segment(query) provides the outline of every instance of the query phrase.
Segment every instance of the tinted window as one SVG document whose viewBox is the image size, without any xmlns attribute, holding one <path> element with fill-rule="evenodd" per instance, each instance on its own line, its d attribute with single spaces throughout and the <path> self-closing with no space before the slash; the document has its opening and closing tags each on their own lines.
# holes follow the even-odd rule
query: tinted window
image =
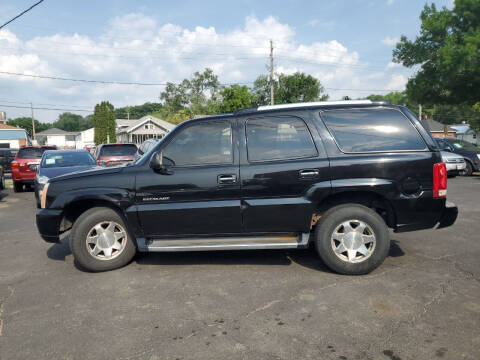
<svg viewBox="0 0 480 360">
<path fill-rule="evenodd" d="M 21 148 L 18 152 L 18 158 L 28 159 L 41 158 L 43 154 L 46 150 L 50 150 L 53 148 Z"/>
<path fill-rule="evenodd" d="M 137 149 L 136 145 L 130 144 L 118 144 L 114 145 L 110 145 L 102 146 L 99 156 L 130 156 L 135 154 L 137 150 Z"/>
<path fill-rule="evenodd" d="M 436 142 L 440 150 L 446 150 L 444 149 L 450 150 L 450 146 L 448 144 L 445 140 L 435 139 Z"/>
<path fill-rule="evenodd" d="M 210 122 L 200 123 L 192 125 L 182 130 L 175 137 L 166 147 L 163 151 L 164 163 L 178 166 L 208 164 L 230 164 L 233 162 L 232 143 L 232 132 L 230 123 L 225 121 L 212 121 Z"/>
<path fill-rule="evenodd" d="M 66 167 L 84 165 L 95 165 L 95 162 L 91 155 L 86 151 L 85 152 L 81 151 L 68 151 L 66 152 L 52 152 L 46 153 L 42 160 L 41 167 L 45 168 L 62 167 Z"/>
<path fill-rule="evenodd" d="M 310 133 L 305 123 L 301 119 L 293 117 L 264 117 L 266 118 L 248 119 L 246 125 L 247 147 L 249 161 L 262 161 L 312 157 L 318 155 Z"/>
<path fill-rule="evenodd" d="M 328 110 L 321 113 L 322 118 L 342 151 L 347 152 L 395 151 L 408 150 L 422 150 L 426 147 L 422 138 L 408 118 L 407 118 L 399 111 L 391 109 L 343 109 L 341 110 Z"/>
</svg>

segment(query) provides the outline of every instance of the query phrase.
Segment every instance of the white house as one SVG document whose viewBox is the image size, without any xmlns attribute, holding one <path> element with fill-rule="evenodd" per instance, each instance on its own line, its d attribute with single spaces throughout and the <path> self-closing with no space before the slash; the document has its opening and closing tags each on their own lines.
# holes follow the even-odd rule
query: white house
<svg viewBox="0 0 480 360">
<path fill-rule="evenodd" d="M 5 124 L 1 123 L 0 126 L 0 148 L 14 148 L 18 149 L 22 146 L 26 146 L 31 145 L 31 140 L 26 130 Z"/>
<path fill-rule="evenodd" d="M 116 119 L 116 130 L 117 142 L 124 143 L 133 143 L 140 144 L 144 141 L 150 138 L 162 138 L 176 126 L 173 124 L 149 115 L 148 115 L 136 120 L 120 119 Z"/>
<path fill-rule="evenodd" d="M 45 145 L 56 146 L 59 148 L 69 148 L 76 149 L 76 138 L 79 132 L 69 132 L 56 128 L 51 128 L 41 132 L 36 133 L 36 139 L 41 143 Z"/>
<path fill-rule="evenodd" d="M 94 132 L 95 134 L 94 128 L 90 128 L 80 132 L 78 134 L 75 139 L 76 143 L 76 148 L 78 149 L 82 149 L 86 147 L 91 147 L 95 145 L 94 140 Z"/>
</svg>

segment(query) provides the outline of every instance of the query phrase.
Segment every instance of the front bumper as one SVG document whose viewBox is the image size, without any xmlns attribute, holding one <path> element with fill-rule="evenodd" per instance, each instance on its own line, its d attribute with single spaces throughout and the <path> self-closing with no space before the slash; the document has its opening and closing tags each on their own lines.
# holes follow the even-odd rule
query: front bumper
<svg viewBox="0 0 480 360">
<path fill-rule="evenodd" d="M 59 231 L 61 222 L 63 217 L 62 210 L 52 209 L 38 209 L 36 216 L 36 221 L 37 227 L 41 237 L 47 242 L 54 243 L 59 242 Z"/>
<path fill-rule="evenodd" d="M 437 229 L 444 228 L 452 225 L 456 220 L 458 216 L 458 209 L 456 205 L 452 203 L 447 201 L 445 205 L 445 208 L 439 223 L 437 227 Z"/>
</svg>

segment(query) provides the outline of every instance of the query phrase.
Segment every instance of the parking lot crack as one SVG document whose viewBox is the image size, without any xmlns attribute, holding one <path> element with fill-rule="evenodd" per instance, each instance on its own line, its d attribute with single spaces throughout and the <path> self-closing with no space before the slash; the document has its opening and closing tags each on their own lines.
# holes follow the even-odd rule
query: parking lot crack
<svg viewBox="0 0 480 360">
<path fill-rule="evenodd" d="M 3 319 L 4 305 L 7 301 L 8 299 L 12 297 L 15 291 L 15 288 L 11 286 L 8 286 L 8 291 L 9 289 L 10 294 L 0 301 L 0 337 L 2 336 L 3 332 L 3 324 L 4 320 Z"/>
</svg>

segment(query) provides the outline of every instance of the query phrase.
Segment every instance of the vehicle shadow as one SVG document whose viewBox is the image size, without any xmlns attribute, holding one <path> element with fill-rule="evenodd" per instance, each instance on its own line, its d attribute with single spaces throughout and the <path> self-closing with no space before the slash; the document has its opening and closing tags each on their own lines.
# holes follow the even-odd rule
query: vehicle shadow
<svg viewBox="0 0 480 360">
<path fill-rule="evenodd" d="M 65 261 L 66 257 L 72 254 L 69 244 L 68 237 L 67 235 L 66 237 L 62 238 L 60 242 L 59 243 L 55 243 L 50 246 L 47 251 L 47 255 L 49 259 L 60 261 Z"/>
<path fill-rule="evenodd" d="M 148 253 L 138 253 L 132 261 L 139 265 L 165 265 L 174 266 L 197 265 L 280 265 L 288 266 L 294 263 L 307 268 L 328 273 L 333 273 L 320 259 L 313 246 L 307 249 L 267 250 L 218 251 L 182 252 Z M 50 259 L 58 261 L 66 261 L 66 257 L 72 255 L 67 235 L 60 242 L 52 245 L 47 251 L 47 255 Z M 405 255 L 397 240 L 392 240 L 388 257 L 399 257 Z M 74 264 L 79 270 L 86 271 L 74 261 Z"/>
</svg>

